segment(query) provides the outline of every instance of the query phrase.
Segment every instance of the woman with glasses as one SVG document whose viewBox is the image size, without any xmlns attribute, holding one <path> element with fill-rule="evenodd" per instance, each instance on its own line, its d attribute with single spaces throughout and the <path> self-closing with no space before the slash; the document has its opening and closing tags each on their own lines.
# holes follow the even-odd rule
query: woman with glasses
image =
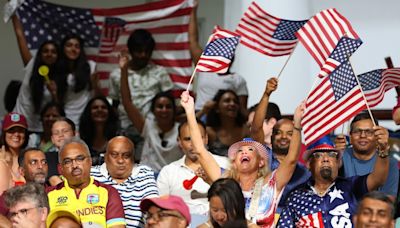
<svg viewBox="0 0 400 228">
<path fill-rule="evenodd" d="M 121 56 L 119 64 L 121 68 L 121 72 L 126 72 L 121 74 L 121 91 L 122 103 L 127 113 L 128 117 L 132 122 L 135 128 L 141 133 L 145 140 L 141 157 L 136 158 L 136 153 L 135 158 L 141 160 L 141 163 L 149 166 L 154 170 L 156 174 L 160 171 L 162 167 L 180 158 L 182 154 L 178 146 L 177 140 L 178 134 L 178 127 L 179 125 L 175 120 L 176 111 L 175 100 L 169 92 L 163 92 L 159 93 L 152 99 L 151 106 L 151 113 L 146 117 L 142 115 L 137 107 L 132 103 L 130 89 L 128 85 L 128 78 L 127 69 L 129 60 L 127 56 Z"/>
</svg>

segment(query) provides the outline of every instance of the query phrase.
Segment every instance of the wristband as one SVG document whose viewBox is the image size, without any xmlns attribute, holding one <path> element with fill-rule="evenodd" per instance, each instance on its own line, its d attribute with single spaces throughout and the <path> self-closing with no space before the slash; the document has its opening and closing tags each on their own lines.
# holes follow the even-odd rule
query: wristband
<svg viewBox="0 0 400 228">
<path fill-rule="evenodd" d="M 387 147 L 384 149 L 380 149 L 379 147 L 378 153 L 377 153 L 380 158 L 385 158 L 389 156 L 389 151 L 390 147 L 388 144 Z"/>
<path fill-rule="evenodd" d="M 302 130 L 301 126 L 300 128 L 298 127 L 296 127 L 294 126 L 293 129 L 301 132 Z"/>
</svg>

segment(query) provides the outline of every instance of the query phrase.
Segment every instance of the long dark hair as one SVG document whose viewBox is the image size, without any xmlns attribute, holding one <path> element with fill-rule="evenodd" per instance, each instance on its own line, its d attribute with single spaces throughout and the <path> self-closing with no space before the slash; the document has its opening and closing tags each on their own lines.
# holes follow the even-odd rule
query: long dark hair
<svg viewBox="0 0 400 228">
<path fill-rule="evenodd" d="M 102 96 L 96 96 L 89 101 L 84 110 L 80 118 L 79 131 L 81 139 L 85 141 L 90 148 L 93 144 L 93 142 L 95 135 L 95 124 L 92 119 L 91 114 L 91 107 L 94 101 L 99 100 L 103 101 L 106 105 L 108 110 L 108 118 L 106 121 L 104 130 L 103 135 L 108 140 L 116 136 L 118 129 L 118 123 L 119 119 L 115 111 L 110 104 L 106 98 Z"/>
<path fill-rule="evenodd" d="M 211 185 L 209 189 L 207 194 L 208 200 L 215 196 L 220 198 L 224 206 L 225 211 L 227 215 L 227 221 L 238 220 L 246 220 L 245 215 L 245 202 L 241 187 L 234 179 L 230 178 L 220 178 Z M 210 214 L 210 220 L 214 228 L 220 228 L 221 226 L 213 219 Z"/>
<path fill-rule="evenodd" d="M 218 106 L 219 103 L 222 97 L 225 93 L 230 93 L 234 95 L 238 105 L 240 108 L 240 101 L 238 95 L 232 90 L 219 90 L 216 94 L 213 99 L 216 103 L 215 107 L 211 109 L 207 115 L 206 125 L 214 128 L 218 128 L 221 127 L 221 121 L 219 113 L 217 112 Z M 239 110 L 238 109 L 237 117 L 236 115 L 235 122 L 236 126 L 240 127 L 241 126 L 246 123 L 246 119 L 244 114 Z"/>
<path fill-rule="evenodd" d="M 70 34 L 65 36 L 60 46 L 61 53 L 60 58 L 57 65 L 57 71 L 59 72 L 56 77 L 57 91 L 58 98 L 60 103 L 63 104 L 66 92 L 68 87 L 67 78 L 69 74 L 74 74 L 75 84 L 73 90 L 76 93 L 81 91 L 87 88 L 89 90 L 91 89 L 91 85 L 90 76 L 91 72 L 89 63 L 88 63 L 86 55 L 84 51 L 84 42 L 78 35 Z M 67 41 L 72 39 L 76 39 L 79 41 L 80 49 L 80 54 L 76 60 L 72 60 L 68 59 L 64 52 L 64 48 Z M 72 63 L 73 69 L 69 69 Z"/>
<path fill-rule="evenodd" d="M 154 112 L 155 106 L 156 101 L 160 98 L 164 97 L 170 100 L 172 106 L 173 112 L 174 117 L 176 113 L 176 107 L 175 100 L 170 91 L 163 91 L 165 92 L 160 92 L 156 94 L 153 98 L 151 102 L 151 106 L 150 108 L 151 112 Z"/>
<path fill-rule="evenodd" d="M 41 109 L 42 99 L 43 101 L 44 87 L 45 81 L 43 77 L 39 74 L 38 70 L 40 66 L 45 65 L 50 68 L 49 69 L 49 79 L 54 80 L 55 77 L 56 79 L 55 72 L 55 66 L 56 64 L 49 65 L 45 64 L 41 57 L 41 54 L 43 50 L 44 46 L 48 45 L 49 44 L 54 45 L 57 51 L 57 59 L 59 59 L 59 52 L 60 54 L 59 48 L 56 42 L 52 41 L 45 41 L 45 42 L 41 44 L 38 50 L 34 60 L 34 64 L 32 70 L 31 76 L 29 81 L 30 91 L 34 108 L 34 113 L 39 113 Z"/>
</svg>

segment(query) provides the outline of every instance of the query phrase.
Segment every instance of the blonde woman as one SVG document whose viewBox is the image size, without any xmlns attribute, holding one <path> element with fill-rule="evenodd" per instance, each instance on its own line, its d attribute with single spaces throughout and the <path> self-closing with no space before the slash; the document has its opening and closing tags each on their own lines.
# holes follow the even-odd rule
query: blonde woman
<svg viewBox="0 0 400 228">
<path fill-rule="evenodd" d="M 284 188 L 289 181 L 295 169 L 300 150 L 301 136 L 301 118 L 304 111 L 304 106 L 303 104 L 296 108 L 294 116 L 294 130 L 288 154 L 277 170 L 271 172 L 268 167 L 268 162 L 269 158 L 266 148 L 261 144 L 251 139 L 245 139 L 233 144 L 228 151 L 228 156 L 231 161 L 231 168 L 223 176 L 235 179 L 240 184 L 246 203 L 246 217 L 261 227 L 272 227 L 274 222 L 274 215 L 282 193 Z M 207 176 L 212 182 L 221 177 L 221 172 L 219 167 L 213 158 L 208 152 L 202 143 L 199 129 L 195 118 L 193 98 L 185 91 L 181 96 L 181 104 L 185 110 L 187 117 L 191 134 L 191 138 L 196 151 L 199 153 L 199 160 Z"/>
</svg>

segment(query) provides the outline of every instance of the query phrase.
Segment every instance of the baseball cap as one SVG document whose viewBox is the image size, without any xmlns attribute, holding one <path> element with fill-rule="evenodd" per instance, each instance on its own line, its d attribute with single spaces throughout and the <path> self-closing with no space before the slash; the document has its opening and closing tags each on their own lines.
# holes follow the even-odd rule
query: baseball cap
<svg viewBox="0 0 400 228">
<path fill-rule="evenodd" d="M 153 204 L 163 209 L 170 210 L 175 210 L 179 212 L 186 220 L 189 225 L 191 221 L 191 219 L 190 212 L 188 207 L 182 199 L 181 197 L 173 195 L 165 195 L 163 196 L 150 198 L 146 198 L 141 201 L 140 206 L 141 210 L 144 211 L 148 211 L 149 209 Z"/>
<path fill-rule="evenodd" d="M 329 135 L 326 135 L 308 146 L 303 156 L 303 159 L 306 161 L 310 158 L 311 154 L 317 151 L 335 151 L 339 153 L 339 159 L 341 156 L 343 151 L 340 150 L 336 148 L 331 140 Z"/>
<path fill-rule="evenodd" d="M 260 143 L 256 141 L 251 138 L 244 138 L 243 140 L 235 143 L 230 146 L 228 150 L 228 156 L 230 159 L 234 159 L 240 147 L 245 146 L 252 146 L 256 148 L 258 153 L 263 159 L 268 160 L 268 153 L 266 147 L 264 146 Z"/>
<path fill-rule="evenodd" d="M 12 113 L 8 113 L 4 118 L 3 123 L 3 131 L 6 131 L 13 127 L 18 126 L 22 127 L 22 128 L 26 129 L 28 128 L 26 119 L 24 115 L 14 112 L 10 112 Z"/>
</svg>

